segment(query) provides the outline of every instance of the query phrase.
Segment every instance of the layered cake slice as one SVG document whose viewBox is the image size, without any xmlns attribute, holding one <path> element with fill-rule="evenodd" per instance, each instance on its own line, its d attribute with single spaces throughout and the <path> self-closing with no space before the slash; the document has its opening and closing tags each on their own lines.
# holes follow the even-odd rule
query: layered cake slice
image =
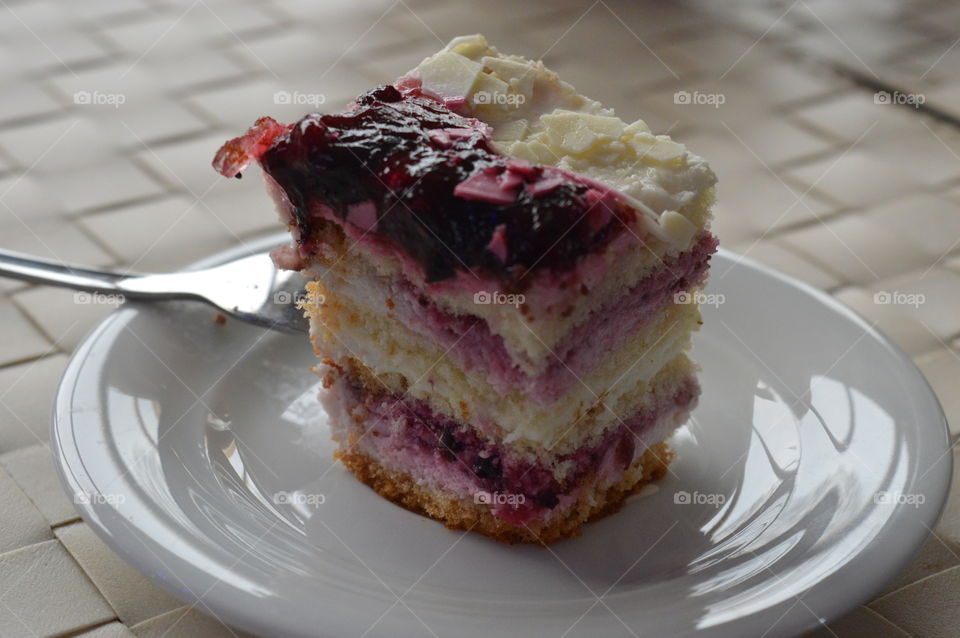
<svg viewBox="0 0 960 638">
<path fill-rule="evenodd" d="M 306 271 L 312 279 L 306 301 L 313 345 L 323 362 L 324 400 L 343 465 L 384 497 L 454 528 L 474 530 L 501 541 L 547 543 L 579 534 L 583 523 L 616 510 L 637 487 L 663 476 L 673 455 L 664 442 L 687 418 L 699 394 L 694 365 L 686 353 L 700 320 L 695 293 L 704 282 L 716 242 L 708 227 L 715 177 L 705 162 L 665 136 L 655 136 L 641 120 L 629 124 L 562 81 L 539 62 L 500 54 L 479 35 L 458 38 L 394 83 L 363 93 L 344 114 L 311 114 L 288 126 L 263 117 L 247 134 L 225 144 L 213 165 L 226 176 L 235 176 L 256 159 L 295 243 L 274 253 L 278 266 Z"/>
</svg>

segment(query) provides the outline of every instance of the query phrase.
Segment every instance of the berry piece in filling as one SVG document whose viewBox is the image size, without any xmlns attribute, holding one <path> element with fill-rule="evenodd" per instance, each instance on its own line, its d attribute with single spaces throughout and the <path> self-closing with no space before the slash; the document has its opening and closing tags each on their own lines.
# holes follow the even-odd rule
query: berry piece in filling
<svg viewBox="0 0 960 638">
<path fill-rule="evenodd" d="M 534 165 L 502 155 L 491 144 L 487 126 L 475 119 L 460 116 L 432 98 L 402 94 L 394 86 L 382 86 L 360 96 L 351 112 L 330 115 L 310 114 L 287 128 L 265 117 L 243 137 L 227 142 L 214 164 L 225 175 L 236 174 L 251 157 L 257 159 L 289 203 L 299 230 L 299 244 L 309 247 L 322 225 L 318 218 L 331 215 L 397 247 L 419 265 L 427 282 L 441 281 L 463 270 L 497 278 L 507 290 L 522 290 L 529 270 L 543 268 L 559 272 L 574 268 L 580 258 L 607 244 L 638 214 L 611 189 L 558 168 Z"/>
</svg>

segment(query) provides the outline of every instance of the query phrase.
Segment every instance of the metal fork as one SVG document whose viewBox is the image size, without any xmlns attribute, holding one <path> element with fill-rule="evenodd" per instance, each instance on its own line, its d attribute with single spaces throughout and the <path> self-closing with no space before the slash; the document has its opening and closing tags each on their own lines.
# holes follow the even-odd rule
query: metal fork
<svg viewBox="0 0 960 638">
<path fill-rule="evenodd" d="M 131 300 L 194 300 L 204 302 L 237 319 L 263 327 L 291 333 L 307 332 L 308 324 L 296 302 L 302 297 L 305 281 L 299 273 L 278 270 L 267 253 L 255 254 L 209 268 L 162 274 L 128 274 L 69 266 L 0 249 L 0 275 L 36 283 L 116 296 Z"/>
</svg>

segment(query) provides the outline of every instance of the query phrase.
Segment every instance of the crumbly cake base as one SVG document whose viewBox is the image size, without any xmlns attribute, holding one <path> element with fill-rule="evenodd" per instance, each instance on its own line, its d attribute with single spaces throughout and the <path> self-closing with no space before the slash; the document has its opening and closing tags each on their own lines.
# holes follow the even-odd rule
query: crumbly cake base
<svg viewBox="0 0 960 638">
<path fill-rule="evenodd" d="M 449 529 L 475 531 L 494 540 L 508 544 L 521 543 L 548 545 L 562 540 L 579 536 L 584 524 L 617 512 L 628 497 L 650 482 L 664 478 L 674 454 L 664 441 L 652 446 L 628 469 L 617 483 L 604 489 L 590 489 L 589 485 L 584 486 L 582 494 L 564 515 L 521 527 L 513 525 L 493 515 L 487 507 L 450 494 L 429 489 L 417 484 L 408 474 L 383 466 L 369 456 L 355 451 L 354 446 L 343 443 L 335 455 L 357 478 L 383 497 L 409 510 L 441 522 Z"/>
</svg>

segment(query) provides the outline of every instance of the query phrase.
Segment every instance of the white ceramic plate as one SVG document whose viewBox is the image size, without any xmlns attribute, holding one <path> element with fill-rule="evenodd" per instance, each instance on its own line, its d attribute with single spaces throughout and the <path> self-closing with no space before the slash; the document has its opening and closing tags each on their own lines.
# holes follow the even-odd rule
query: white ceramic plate
<svg viewBox="0 0 960 638">
<path fill-rule="evenodd" d="M 316 362 L 305 340 L 237 324 L 215 325 L 211 309 L 189 304 L 128 305 L 109 317 L 77 350 L 63 377 L 55 407 L 52 440 L 63 480 L 89 524 L 114 549 L 160 586 L 230 624 L 269 636 L 678 636 L 793 636 L 868 599 L 905 566 L 935 523 L 947 494 L 952 464 L 945 419 L 932 392 L 908 359 L 862 320 L 822 293 L 722 251 L 715 259 L 695 354 L 702 366 L 703 396 L 691 422 L 675 436 L 676 461 L 656 492 L 631 501 L 621 512 L 586 527 L 583 537 L 550 547 L 509 546 L 448 530 L 380 498 L 332 462 L 325 417 L 315 398 L 319 381 L 307 368 Z M 260 250 L 284 241 L 274 236 L 255 247 Z M 241 255 L 236 250 L 208 261 L 217 263 Z"/>
</svg>

